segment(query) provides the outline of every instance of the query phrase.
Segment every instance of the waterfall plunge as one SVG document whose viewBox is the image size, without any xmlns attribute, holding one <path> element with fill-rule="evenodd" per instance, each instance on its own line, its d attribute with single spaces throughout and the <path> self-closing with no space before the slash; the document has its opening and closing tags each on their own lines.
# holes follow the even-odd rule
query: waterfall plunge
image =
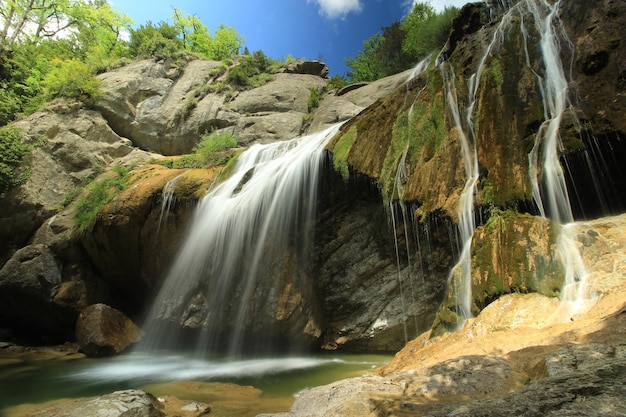
<svg viewBox="0 0 626 417">
<path fill-rule="evenodd" d="M 339 130 L 340 123 L 322 132 L 288 141 L 266 145 L 255 145 L 240 155 L 231 175 L 201 201 L 183 244 L 155 299 L 144 326 L 146 336 L 138 349 L 152 349 L 163 347 L 190 348 L 188 340 L 183 347 L 173 342 L 182 340 L 185 332 L 171 329 L 185 328 L 194 330 L 193 344 L 200 353 L 226 348 L 229 354 L 239 354 L 246 345 L 246 330 L 256 326 L 254 322 L 266 319 L 263 315 L 264 304 L 277 296 L 266 290 L 263 300 L 253 300 L 261 279 L 275 279 L 282 258 L 289 248 L 296 248 L 297 255 L 305 257 L 312 252 L 306 245 L 310 243 L 315 212 L 317 183 L 325 144 Z"/>
</svg>

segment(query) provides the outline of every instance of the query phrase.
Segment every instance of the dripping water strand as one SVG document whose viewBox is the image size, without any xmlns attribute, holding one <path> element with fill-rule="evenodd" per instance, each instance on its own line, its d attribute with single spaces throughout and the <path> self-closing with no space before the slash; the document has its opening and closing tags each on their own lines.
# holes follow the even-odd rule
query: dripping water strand
<svg viewBox="0 0 626 417">
<path fill-rule="evenodd" d="M 168 214 L 173 205 L 176 203 L 176 197 L 175 192 L 177 184 L 182 176 L 182 173 L 166 183 L 163 189 L 162 194 L 162 201 L 157 228 L 157 236 L 159 236 L 162 223 L 164 215 Z"/>
<path fill-rule="evenodd" d="M 392 225 L 396 259 L 397 273 L 397 280 L 399 288 L 401 305 L 403 316 L 403 326 L 405 345 L 409 341 L 407 324 L 408 318 L 408 314 L 405 296 L 404 283 L 401 261 L 396 215 L 394 204 L 394 194 L 397 194 L 398 204 L 402 213 L 402 218 L 404 233 L 405 247 L 407 263 L 405 276 L 407 276 L 409 283 L 412 303 L 416 303 L 417 299 L 414 281 L 412 275 L 411 253 L 410 248 L 408 220 L 406 206 L 404 201 L 405 187 L 404 185 L 408 178 L 408 174 L 406 164 L 406 158 L 409 150 L 411 133 L 410 131 L 411 121 L 411 117 L 415 103 L 427 86 L 424 86 L 416 95 L 408 111 L 408 122 L 409 130 L 406 140 L 406 144 L 397 165 L 391 196 L 389 203 L 389 209 Z M 412 81 L 428 68 L 431 57 L 430 54 L 413 68 L 406 82 L 407 96 Z M 416 336 L 419 331 L 417 317 L 413 315 Z"/>
</svg>

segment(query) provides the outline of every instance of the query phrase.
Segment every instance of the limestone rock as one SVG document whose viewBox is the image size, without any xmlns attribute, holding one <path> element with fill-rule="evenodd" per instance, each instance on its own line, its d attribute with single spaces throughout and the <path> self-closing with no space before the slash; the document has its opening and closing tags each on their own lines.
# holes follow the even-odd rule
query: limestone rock
<svg viewBox="0 0 626 417">
<path fill-rule="evenodd" d="M 74 417 L 94 416 L 105 417 L 164 417 L 161 407 L 156 398 L 146 392 L 139 390 L 126 390 L 124 391 L 116 391 L 111 394 L 95 398 L 76 400 L 57 406 L 52 406 L 39 410 L 34 414 L 30 414 L 34 417 L 53 417 L 57 416 Z"/>
<path fill-rule="evenodd" d="M 325 96 L 320 104 L 319 108 L 315 111 L 314 116 L 308 131 L 313 132 L 320 131 L 333 124 L 347 120 L 355 116 L 376 101 L 386 96 L 407 80 L 412 70 L 408 70 L 398 74 L 393 75 L 368 83 L 358 83 L 347 86 L 335 92 L 331 92 Z"/>
<path fill-rule="evenodd" d="M 189 153 L 204 132 L 215 127 L 225 127 L 231 123 L 227 120 L 222 120 L 217 116 L 224 98 L 210 94 L 197 98 L 198 89 L 213 81 L 215 77 L 211 71 L 218 66 L 220 62 L 201 60 L 193 60 L 179 70 L 168 67 L 166 63 L 143 60 L 100 75 L 100 79 L 104 84 L 102 97 L 95 104 L 95 108 L 101 112 L 115 131 L 131 140 L 136 147 L 168 155 Z"/>
<path fill-rule="evenodd" d="M 146 302 L 146 296 L 160 280 L 179 244 L 196 204 L 214 182 L 223 167 L 216 167 L 209 169 L 169 169 L 161 165 L 147 165 L 134 172 L 134 182 L 106 206 L 102 210 L 89 231 L 81 236 L 80 241 L 90 260 L 100 273 L 102 280 L 121 292 L 123 296 L 119 298 L 132 313 L 140 313 Z M 170 196 L 166 190 L 169 183 Z"/>
<path fill-rule="evenodd" d="M 308 112 L 307 102 L 309 98 L 311 88 L 316 88 L 322 91 L 326 86 L 326 81 L 317 77 L 311 75 L 293 74 L 276 74 L 275 79 L 259 87 L 246 91 L 240 93 L 230 104 L 232 108 L 243 114 L 250 114 L 266 112 L 285 112 L 290 111 L 304 113 Z"/>
<path fill-rule="evenodd" d="M 308 389 L 298 394 L 290 411 L 286 413 L 268 414 L 262 414 L 257 417 L 318 417 L 353 416 L 374 417 L 379 415 L 374 408 L 372 394 L 378 393 L 393 397 L 403 394 L 403 385 L 399 382 L 392 381 L 375 375 L 368 375 L 363 377 L 347 379 L 323 386 Z"/>
<path fill-rule="evenodd" d="M 104 304 L 94 304 L 81 311 L 76 324 L 76 339 L 81 351 L 89 356 L 104 356 L 121 353 L 130 345 L 140 340 L 143 334 L 142 330 L 121 312 Z"/>
<path fill-rule="evenodd" d="M 289 111 L 283 112 L 261 113 L 239 117 L 235 130 L 238 142 L 243 145 L 251 145 L 255 143 L 266 143 L 295 138 L 301 135 L 304 114 L 299 112 Z"/>
</svg>

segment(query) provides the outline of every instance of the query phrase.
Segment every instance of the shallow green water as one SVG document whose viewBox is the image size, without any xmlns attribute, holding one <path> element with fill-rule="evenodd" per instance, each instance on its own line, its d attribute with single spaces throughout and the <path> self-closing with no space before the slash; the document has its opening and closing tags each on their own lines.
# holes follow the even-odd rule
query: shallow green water
<svg viewBox="0 0 626 417">
<path fill-rule="evenodd" d="M 41 403 L 61 398 L 71 398 L 104 395 L 120 389 L 141 388 L 147 385 L 179 381 L 198 381 L 227 382 L 253 386 L 262 390 L 265 396 L 278 397 L 291 396 L 305 388 L 325 384 L 355 375 L 384 364 L 390 360 L 390 356 L 368 355 L 325 355 L 292 357 L 227 360 L 223 359 L 203 359 L 175 354 L 132 354 L 106 359 L 94 359 L 52 360 L 5 366 L 0 367 L 0 416 L 3 408 L 24 404 Z"/>
</svg>

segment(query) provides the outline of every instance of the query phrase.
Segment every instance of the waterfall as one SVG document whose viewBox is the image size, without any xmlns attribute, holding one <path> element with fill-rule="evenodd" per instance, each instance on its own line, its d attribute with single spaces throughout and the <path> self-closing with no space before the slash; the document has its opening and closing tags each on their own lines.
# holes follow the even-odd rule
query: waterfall
<svg viewBox="0 0 626 417">
<path fill-rule="evenodd" d="M 460 142 L 466 177 L 466 181 L 460 196 L 458 211 L 458 220 L 461 245 L 460 257 L 450 274 L 449 280 L 453 285 L 456 298 L 457 314 L 464 319 L 471 317 L 471 302 L 472 298 L 471 283 L 471 242 L 476 227 L 474 217 L 474 198 L 479 174 L 475 139 L 472 133 L 468 135 L 464 132 L 455 83 L 456 79 L 453 69 L 446 66 L 445 61 L 440 64 L 446 95 L 446 99 L 454 128 L 457 133 Z M 466 123 L 471 122 L 473 102 L 466 113 Z M 468 132 L 473 130 L 468 127 Z"/>
<path fill-rule="evenodd" d="M 468 103 L 464 113 L 465 118 L 461 118 L 462 110 L 458 98 L 456 86 L 456 76 L 452 67 L 447 65 L 445 61 L 440 63 L 448 107 L 452 121 L 452 127 L 456 129 L 460 143 L 465 172 L 467 178 L 460 196 L 458 211 L 459 230 L 461 245 L 460 258 L 451 272 L 449 280 L 453 282 L 455 289 L 457 313 L 462 319 L 471 318 L 472 291 L 471 286 L 471 244 L 476 226 L 474 208 L 474 198 L 476 194 L 480 175 L 479 170 L 475 131 L 473 117 L 482 73 L 486 61 L 496 46 L 500 45 L 504 37 L 505 31 L 509 24 L 509 19 L 504 16 L 501 21 L 480 60 L 476 71 L 469 79 L 467 87 L 468 95 Z"/>
<path fill-rule="evenodd" d="M 254 145 L 240 155 L 231 175 L 201 200 L 186 236 L 148 314 L 144 328 L 147 334 L 138 349 L 153 349 L 161 347 L 189 348 L 190 343 L 196 345 L 196 350 L 205 353 L 223 349 L 234 355 L 240 353 L 248 342 L 246 332 L 264 327 L 271 318 L 266 317 L 278 295 L 269 285 L 262 288 L 262 281 L 276 279 L 282 264 L 295 261 L 284 257 L 291 253 L 296 258 L 305 258 L 312 253 L 310 246 L 315 211 L 318 177 L 323 158 L 323 149 L 328 140 L 338 131 L 340 123 L 322 132 L 284 142 L 265 145 Z M 185 339 L 185 346 L 171 345 Z"/>
</svg>

